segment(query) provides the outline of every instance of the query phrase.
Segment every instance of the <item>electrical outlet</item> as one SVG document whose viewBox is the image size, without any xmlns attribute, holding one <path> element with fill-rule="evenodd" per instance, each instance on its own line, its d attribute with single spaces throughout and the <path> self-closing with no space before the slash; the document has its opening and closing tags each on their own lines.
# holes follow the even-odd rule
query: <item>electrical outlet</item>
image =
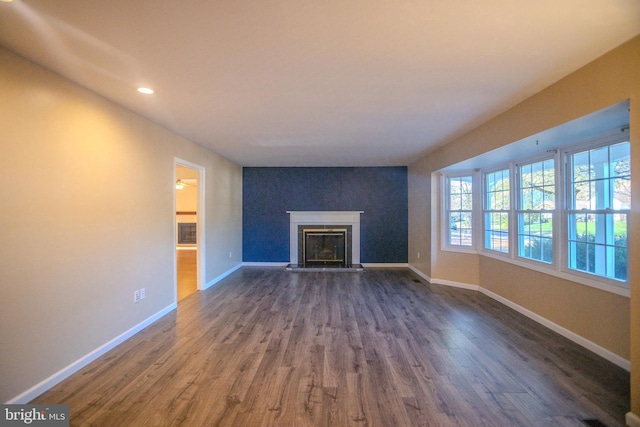
<svg viewBox="0 0 640 427">
<path fill-rule="evenodd" d="M 418 250 L 417 254 L 417 258 L 420 259 L 420 253 Z"/>
<path fill-rule="evenodd" d="M 229 251 L 229 258 L 232 258 L 232 251 Z"/>
<path fill-rule="evenodd" d="M 140 296 L 140 292 L 139 290 L 135 290 L 134 293 L 134 303 L 136 303 L 141 299 Z"/>
<path fill-rule="evenodd" d="M 146 291 L 145 288 L 141 288 L 140 291 L 140 299 L 144 299 L 146 295 Z"/>
</svg>

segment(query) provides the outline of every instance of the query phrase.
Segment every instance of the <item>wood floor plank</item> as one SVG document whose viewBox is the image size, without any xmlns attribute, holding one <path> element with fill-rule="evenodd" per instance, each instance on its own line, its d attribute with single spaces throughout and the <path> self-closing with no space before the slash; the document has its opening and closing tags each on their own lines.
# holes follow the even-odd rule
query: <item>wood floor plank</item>
<svg viewBox="0 0 640 427">
<path fill-rule="evenodd" d="M 368 269 L 364 272 L 290 272 L 277 268 L 244 267 L 206 291 L 198 292 L 181 300 L 177 309 L 39 397 L 33 403 L 69 403 L 72 426 L 471 426 L 579 426 L 583 419 L 598 419 L 610 427 L 623 426 L 629 403 L 629 373 L 478 292 L 428 284 L 406 269 Z"/>
<path fill-rule="evenodd" d="M 176 267 L 178 294 L 178 301 L 182 300 L 197 291 L 197 250 L 193 249 L 189 249 L 187 250 L 176 250 Z"/>
</svg>

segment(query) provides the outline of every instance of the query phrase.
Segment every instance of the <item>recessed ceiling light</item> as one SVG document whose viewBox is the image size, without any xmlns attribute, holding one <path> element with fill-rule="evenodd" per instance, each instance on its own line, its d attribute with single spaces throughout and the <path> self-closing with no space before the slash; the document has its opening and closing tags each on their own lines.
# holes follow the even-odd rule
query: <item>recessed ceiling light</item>
<svg viewBox="0 0 640 427">
<path fill-rule="evenodd" d="M 0 0 L 0 2 L 10 3 L 14 1 L 12 0 Z"/>
<path fill-rule="evenodd" d="M 154 94 L 154 90 L 145 87 L 141 87 L 136 90 L 139 92 L 145 94 Z"/>
</svg>

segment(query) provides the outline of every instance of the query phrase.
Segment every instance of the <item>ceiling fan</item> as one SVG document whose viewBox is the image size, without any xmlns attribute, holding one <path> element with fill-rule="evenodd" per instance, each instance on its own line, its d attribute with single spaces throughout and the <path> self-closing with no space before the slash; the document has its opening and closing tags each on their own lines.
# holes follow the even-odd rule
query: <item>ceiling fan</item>
<svg viewBox="0 0 640 427">
<path fill-rule="evenodd" d="M 175 184 L 177 190 L 180 190 L 186 187 L 197 186 L 197 179 L 187 178 L 183 178 L 181 179 L 177 179 Z"/>
</svg>

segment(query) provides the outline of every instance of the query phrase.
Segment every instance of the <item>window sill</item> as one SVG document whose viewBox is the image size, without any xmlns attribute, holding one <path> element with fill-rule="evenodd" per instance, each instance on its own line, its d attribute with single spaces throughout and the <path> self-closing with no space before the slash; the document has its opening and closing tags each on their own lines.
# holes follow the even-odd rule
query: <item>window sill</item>
<svg viewBox="0 0 640 427">
<path fill-rule="evenodd" d="M 478 254 L 478 251 L 472 246 L 462 246 L 458 247 L 448 246 L 443 246 L 441 249 L 442 251 L 447 252 L 461 253 L 468 254 Z"/>
</svg>

